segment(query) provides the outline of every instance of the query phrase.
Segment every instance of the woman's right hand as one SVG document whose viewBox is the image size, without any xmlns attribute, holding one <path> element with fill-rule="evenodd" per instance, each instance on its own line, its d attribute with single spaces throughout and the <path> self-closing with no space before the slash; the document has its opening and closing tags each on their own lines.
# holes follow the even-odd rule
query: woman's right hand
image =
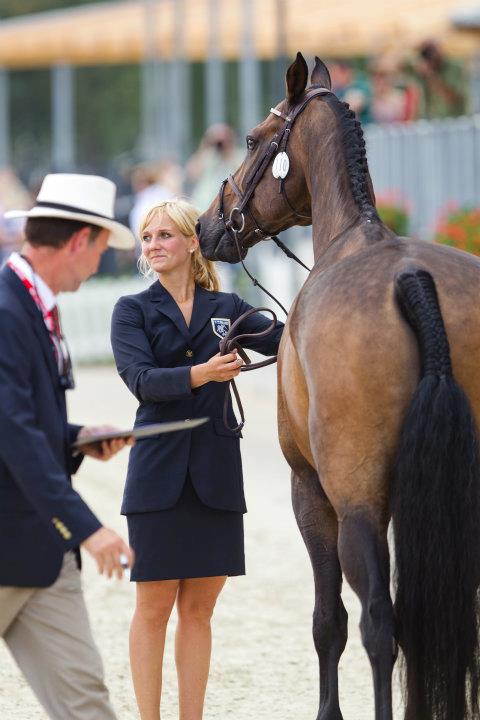
<svg viewBox="0 0 480 720">
<path fill-rule="evenodd" d="M 237 376 L 240 372 L 240 368 L 244 364 L 235 351 L 221 356 L 219 352 L 207 362 L 199 365 L 192 366 L 191 371 L 191 387 L 195 388 L 212 381 L 215 382 L 226 382 L 231 380 Z"/>
</svg>

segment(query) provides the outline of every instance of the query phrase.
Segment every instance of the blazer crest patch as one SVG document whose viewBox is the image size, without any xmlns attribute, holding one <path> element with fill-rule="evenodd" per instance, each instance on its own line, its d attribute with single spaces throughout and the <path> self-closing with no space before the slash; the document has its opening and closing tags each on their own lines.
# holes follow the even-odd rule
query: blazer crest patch
<svg viewBox="0 0 480 720">
<path fill-rule="evenodd" d="M 230 319 L 226 318 L 211 318 L 211 322 L 214 334 L 221 338 L 225 337 L 230 329 L 231 323 Z"/>
</svg>

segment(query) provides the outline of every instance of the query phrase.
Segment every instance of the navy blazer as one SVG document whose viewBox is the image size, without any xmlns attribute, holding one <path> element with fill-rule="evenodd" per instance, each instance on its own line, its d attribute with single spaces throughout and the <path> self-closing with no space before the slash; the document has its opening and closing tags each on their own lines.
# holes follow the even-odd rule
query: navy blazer
<svg viewBox="0 0 480 720">
<path fill-rule="evenodd" d="M 27 290 L 14 272 L 6 265 L 0 272 L 0 585 L 42 587 L 50 586 L 58 576 L 65 552 L 76 547 L 102 525 L 72 487 L 70 475 L 78 468 L 83 456 L 73 457 L 71 447 L 81 427 L 67 423 L 65 392 L 61 387 L 52 344 L 41 313 Z"/>
<path fill-rule="evenodd" d="M 190 327 L 186 323 L 180 309 L 166 289 L 157 281 L 146 290 L 137 294 L 120 298 L 115 306 L 112 319 L 112 345 L 117 367 L 121 377 L 139 401 L 135 425 L 208 416 L 210 422 L 193 430 L 171 433 L 137 441 L 130 453 L 125 491 L 121 510 L 123 514 L 155 511 L 172 507 L 179 499 L 188 470 L 199 498 L 208 506 L 219 509 L 245 512 L 239 434 L 226 429 L 222 418 L 226 383 L 211 382 L 192 390 L 190 383 L 190 367 L 196 364 L 204 363 L 219 351 L 219 340 L 226 320 L 232 322 L 252 307 L 234 294 L 208 291 L 196 285 Z M 273 332 L 266 337 L 249 342 L 247 347 L 267 355 L 276 355 L 283 327 L 279 322 Z M 270 319 L 258 313 L 245 320 L 237 332 L 259 332 L 272 323 Z M 228 414 L 230 426 L 237 425 L 230 398 Z"/>
</svg>

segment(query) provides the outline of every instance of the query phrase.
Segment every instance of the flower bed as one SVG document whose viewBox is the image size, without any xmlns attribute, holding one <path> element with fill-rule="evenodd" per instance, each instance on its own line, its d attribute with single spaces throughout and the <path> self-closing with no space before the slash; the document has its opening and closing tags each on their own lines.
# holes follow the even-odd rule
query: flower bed
<svg viewBox="0 0 480 720">
<path fill-rule="evenodd" d="M 406 201 L 402 200 L 395 192 L 390 194 L 377 197 L 376 204 L 376 209 L 382 222 L 398 236 L 407 236 L 409 229 L 409 209 Z"/>
<path fill-rule="evenodd" d="M 450 207 L 443 215 L 437 227 L 434 241 L 440 243 L 444 244 L 472 253 L 476 255 L 480 255 L 480 208 L 463 207 L 455 208 Z"/>
</svg>

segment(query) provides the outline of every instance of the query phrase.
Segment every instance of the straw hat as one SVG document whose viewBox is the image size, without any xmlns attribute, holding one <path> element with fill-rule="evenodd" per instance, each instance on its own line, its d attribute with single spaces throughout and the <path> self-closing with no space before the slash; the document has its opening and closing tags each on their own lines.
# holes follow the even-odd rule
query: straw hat
<svg viewBox="0 0 480 720">
<path fill-rule="evenodd" d="M 116 188 L 115 184 L 106 178 L 92 175 L 72 174 L 47 174 L 44 179 L 34 207 L 29 210 L 13 210 L 5 213 L 5 218 L 18 218 L 22 217 L 31 218 L 40 217 L 59 218 L 75 220 L 99 226 L 110 231 L 108 246 L 120 249 L 132 249 L 135 244 L 134 236 L 128 228 L 113 219 Z"/>
</svg>

